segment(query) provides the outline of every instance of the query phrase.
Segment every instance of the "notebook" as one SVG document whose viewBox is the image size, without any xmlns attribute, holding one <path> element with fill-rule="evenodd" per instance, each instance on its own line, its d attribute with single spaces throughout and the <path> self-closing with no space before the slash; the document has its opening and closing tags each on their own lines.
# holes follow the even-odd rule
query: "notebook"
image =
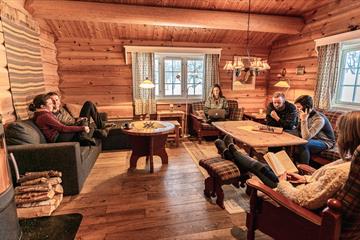
<svg viewBox="0 0 360 240">
<path fill-rule="evenodd" d="M 208 112 L 208 117 L 214 119 L 225 119 L 225 113 L 226 113 L 225 109 L 209 109 Z"/>
</svg>

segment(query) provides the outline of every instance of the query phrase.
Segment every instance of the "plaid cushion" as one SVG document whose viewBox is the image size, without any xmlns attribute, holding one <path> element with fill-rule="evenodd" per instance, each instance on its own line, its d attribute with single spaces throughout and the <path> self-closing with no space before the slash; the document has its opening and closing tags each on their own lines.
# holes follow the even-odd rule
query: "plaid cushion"
<svg viewBox="0 0 360 240">
<path fill-rule="evenodd" d="M 360 239 L 360 146 L 358 146 L 353 155 L 352 160 L 349 177 L 345 184 L 343 188 L 336 197 L 336 198 L 342 202 L 342 218 L 341 239 Z"/>
<path fill-rule="evenodd" d="M 192 108 L 192 113 L 195 114 L 196 114 L 196 111 L 203 110 L 204 110 L 204 104 L 205 106 L 204 102 L 196 102 L 191 104 Z"/>
<path fill-rule="evenodd" d="M 228 160 L 223 159 L 220 157 L 213 157 L 215 158 L 203 159 L 199 161 L 199 165 L 206 169 L 208 171 L 209 175 L 218 178 L 222 181 L 225 181 L 230 179 L 235 178 L 240 176 L 240 172 L 236 165 L 232 162 Z"/>
<path fill-rule="evenodd" d="M 337 125 L 336 127 L 337 121 L 339 118 L 343 113 L 344 112 L 336 111 L 331 111 L 321 110 L 321 109 L 317 111 L 321 112 L 327 117 L 331 124 L 334 130 L 335 134 L 336 138 L 337 136 Z"/>
<path fill-rule="evenodd" d="M 320 156 L 326 159 L 333 161 L 340 159 L 341 157 L 337 147 L 332 148 L 327 150 L 322 151 L 320 154 Z"/>
</svg>

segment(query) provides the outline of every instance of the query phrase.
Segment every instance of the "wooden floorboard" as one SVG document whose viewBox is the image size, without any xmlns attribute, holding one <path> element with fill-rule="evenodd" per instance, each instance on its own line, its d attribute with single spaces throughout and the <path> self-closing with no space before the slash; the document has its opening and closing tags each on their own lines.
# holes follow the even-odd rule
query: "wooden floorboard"
<svg viewBox="0 0 360 240">
<path fill-rule="evenodd" d="M 84 216 L 77 235 L 77 239 L 122 239 L 126 240 L 139 239 L 161 239 L 165 240 L 176 239 L 225 239 L 240 239 L 231 230 L 245 223 L 245 214 L 230 215 L 224 210 L 206 200 L 203 195 L 204 179 L 182 144 L 179 148 L 167 148 L 169 159 L 168 165 L 161 165 L 160 159 L 156 157 L 154 161 L 154 173 L 150 175 L 144 159 L 139 160 L 136 171 L 128 172 L 130 151 L 107 152 L 101 153 L 95 165 L 86 181 L 83 189 L 80 194 L 65 198 L 55 214 L 80 213 Z"/>
</svg>

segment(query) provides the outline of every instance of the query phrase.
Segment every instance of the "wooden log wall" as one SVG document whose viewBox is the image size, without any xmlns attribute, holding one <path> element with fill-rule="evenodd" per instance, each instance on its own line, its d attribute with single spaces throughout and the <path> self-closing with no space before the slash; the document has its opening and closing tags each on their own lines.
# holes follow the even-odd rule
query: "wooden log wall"
<svg viewBox="0 0 360 240">
<path fill-rule="evenodd" d="M 269 59 L 270 61 L 271 69 L 268 81 L 268 101 L 273 93 L 283 89 L 272 86 L 278 81 L 277 74 L 281 72 L 282 68 L 286 68 L 291 87 L 287 93 L 287 98 L 292 101 L 300 95 L 305 94 L 313 95 L 316 83 L 317 75 L 317 54 L 315 50 L 315 44 L 314 40 L 320 38 L 350 31 L 352 29 L 356 29 L 360 27 L 360 2 L 352 0 L 344 0 L 340 1 L 335 1 L 318 9 L 312 11 L 305 14 L 306 25 L 300 34 L 290 37 L 284 36 L 273 43 Z M 296 67 L 300 65 L 305 66 L 305 75 L 296 75 Z"/>
<path fill-rule="evenodd" d="M 60 82 L 59 87 L 62 93 L 64 102 L 70 103 L 81 104 L 87 100 L 92 100 L 99 106 L 105 106 L 109 110 L 111 109 L 110 117 L 128 117 L 132 112 L 132 79 L 131 64 L 125 65 L 124 45 L 168 46 L 167 42 L 151 41 L 107 40 L 87 39 L 59 39 L 56 43 L 58 54 L 58 58 Z M 232 91 L 232 74 L 222 70 L 226 60 L 233 60 L 234 55 L 246 55 L 245 49 L 235 45 L 180 43 L 172 43 L 171 46 L 178 47 L 223 47 L 220 65 L 220 80 L 225 96 L 230 99 L 237 99 L 240 105 L 251 111 L 252 110 L 264 107 L 266 91 L 265 75 L 260 75 L 257 80 L 256 89 L 252 90 Z M 267 57 L 268 53 L 268 48 L 254 48 L 251 53 L 256 56 Z M 168 109 L 168 104 L 158 104 L 158 109 Z"/>
<path fill-rule="evenodd" d="M 7 123 L 15 120 L 15 116 L 14 111 L 12 97 L 10 92 L 10 88 L 9 75 L 7 67 L 7 62 L 5 46 L 4 41 L 4 35 L 2 25 L 0 20 L 0 76 L 0 114 L 2 115 L 2 119 L 3 123 Z"/>
<path fill-rule="evenodd" d="M 43 67 L 43 71 L 44 83 L 46 92 L 50 91 L 59 92 L 59 80 L 58 71 L 57 54 L 57 50 L 55 44 L 55 39 L 54 35 L 50 29 L 45 21 L 39 20 L 38 21 L 40 28 L 40 36 L 39 38 L 41 50 L 41 54 Z"/>
<path fill-rule="evenodd" d="M 30 22 L 33 24 L 38 22 L 40 27 L 40 43 L 43 65 L 44 82 L 46 91 L 59 91 L 58 84 L 59 86 L 59 78 L 57 72 L 57 65 L 55 41 L 54 37 L 45 22 L 35 21 L 27 11 L 23 8 L 24 4 L 24 0 L 0 0 L 0 6 L 1 12 L 8 14 L 21 21 Z M 0 113 L 3 118 L 3 122 L 7 123 L 15 120 L 14 108 L 10 90 L 10 85 L 8 72 L 7 68 L 6 51 L 4 43 L 3 31 L 0 20 L 0 93 Z"/>
</svg>

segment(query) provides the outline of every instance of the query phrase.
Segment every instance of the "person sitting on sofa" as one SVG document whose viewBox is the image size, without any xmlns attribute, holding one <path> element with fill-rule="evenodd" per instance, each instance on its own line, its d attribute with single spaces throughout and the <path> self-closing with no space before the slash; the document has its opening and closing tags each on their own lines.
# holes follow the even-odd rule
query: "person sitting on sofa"
<svg viewBox="0 0 360 240">
<path fill-rule="evenodd" d="M 267 109 L 266 118 L 267 125 L 276 127 L 280 127 L 284 129 L 290 131 L 295 129 L 297 125 L 297 114 L 296 107 L 291 103 L 287 101 L 286 101 L 284 93 L 280 92 L 275 92 L 272 97 L 272 102 L 268 105 Z"/>
<path fill-rule="evenodd" d="M 294 173 L 285 173 L 277 178 L 271 169 L 265 164 L 237 151 L 230 135 L 224 136 L 224 141 L 220 139 L 216 140 L 215 144 L 218 150 L 222 154 L 225 159 L 232 160 L 238 167 L 241 173 L 251 172 L 258 176 L 267 186 L 275 189 L 286 197 L 298 204 L 309 209 L 317 209 L 326 205 L 328 199 L 335 196 L 338 191 L 342 188 L 348 178 L 351 162 L 354 161 L 359 154 L 356 150 L 360 143 L 360 112 L 350 112 L 340 117 L 337 123 L 339 134 L 337 142 L 341 157 L 341 159 L 323 166 L 312 173 L 312 175 L 301 175 Z"/>
<path fill-rule="evenodd" d="M 61 98 L 59 94 L 55 92 L 49 92 L 48 94 L 53 101 L 54 107 L 53 113 L 60 122 L 65 125 L 71 126 L 76 125 L 74 126 L 85 125 L 90 126 L 90 116 L 94 120 L 95 124 L 95 135 L 99 135 L 100 138 L 105 138 L 108 134 L 110 129 L 114 125 L 106 125 L 104 121 L 102 120 L 100 115 L 94 103 L 90 101 L 86 101 L 83 105 L 81 109 L 79 118 L 75 119 L 62 105 Z"/>
<path fill-rule="evenodd" d="M 335 136 L 334 131 L 331 124 L 325 115 L 317 111 L 313 107 L 313 100 L 311 96 L 307 95 L 302 95 L 297 98 L 294 103 L 298 111 L 299 119 L 299 124 L 298 128 L 300 137 L 308 141 L 308 144 L 301 145 L 296 148 L 295 160 L 300 163 L 309 164 L 310 160 L 311 154 L 315 154 L 327 149 L 331 149 L 335 144 Z"/>
<path fill-rule="evenodd" d="M 209 115 L 209 110 L 212 109 L 224 109 L 225 111 L 225 117 L 226 119 L 229 114 L 229 107 L 228 103 L 226 99 L 223 95 L 221 88 L 219 84 L 215 84 L 212 88 L 209 96 L 205 103 L 204 108 L 204 112 L 206 117 L 210 122 L 219 119 L 214 119 L 210 116 Z"/>
<path fill-rule="evenodd" d="M 87 126 L 67 126 L 63 124 L 56 118 L 52 112 L 54 107 L 53 102 L 49 94 L 40 94 L 35 97 L 32 104 L 29 105 L 29 110 L 34 112 L 34 116 L 33 119 L 35 123 L 43 133 L 47 141 L 52 143 L 57 142 L 66 142 L 77 141 L 84 145 L 96 145 L 95 141 L 92 137 L 94 129 Z"/>
</svg>

